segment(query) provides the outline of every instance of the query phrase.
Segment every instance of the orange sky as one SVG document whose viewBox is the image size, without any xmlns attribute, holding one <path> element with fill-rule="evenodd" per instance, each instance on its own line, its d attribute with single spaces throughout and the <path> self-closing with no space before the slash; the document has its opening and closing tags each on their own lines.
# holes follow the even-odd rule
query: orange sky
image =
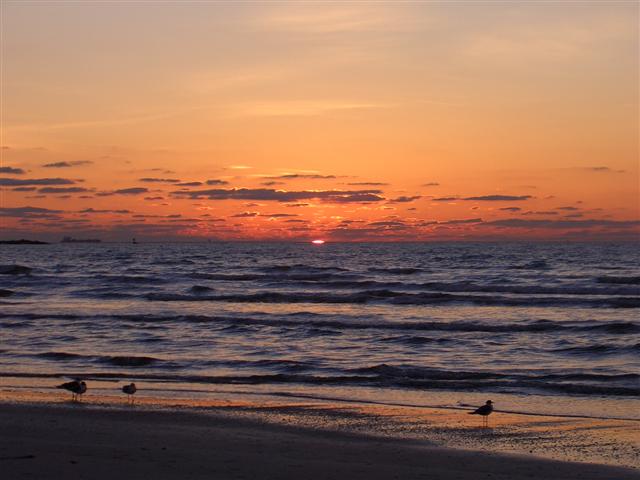
<svg viewBox="0 0 640 480">
<path fill-rule="evenodd" d="M 509 239 L 639 239 L 638 4 L 633 2 L 335 3 L 66 2 L 2 1 L 2 88 L 0 186 L 0 238 L 26 237 L 56 240 L 65 235 L 97 237 L 107 239 L 152 238 L 390 240 Z"/>
</svg>

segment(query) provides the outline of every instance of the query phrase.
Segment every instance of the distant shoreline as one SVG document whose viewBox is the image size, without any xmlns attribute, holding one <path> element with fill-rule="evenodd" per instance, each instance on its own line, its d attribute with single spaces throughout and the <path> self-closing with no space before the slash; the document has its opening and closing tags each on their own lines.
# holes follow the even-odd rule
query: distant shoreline
<svg viewBox="0 0 640 480">
<path fill-rule="evenodd" d="M 33 240 L 21 239 L 19 240 L 0 240 L 0 244 L 19 245 L 46 245 L 51 243 L 47 242 Z"/>
</svg>

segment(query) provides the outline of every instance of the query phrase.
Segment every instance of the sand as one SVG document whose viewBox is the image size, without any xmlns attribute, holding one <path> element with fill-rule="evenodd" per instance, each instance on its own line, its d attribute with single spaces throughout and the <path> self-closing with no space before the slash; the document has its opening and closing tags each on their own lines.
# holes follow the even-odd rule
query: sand
<svg viewBox="0 0 640 480">
<path fill-rule="evenodd" d="M 132 407 L 126 406 L 121 398 L 93 397 L 80 404 L 71 404 L 60 394 L 8 401 L 5 397 L 0 404 L 0 469 L 3 479 L 143 479 L 368 479 L 517 479 L 608 480 L 640 479 L 639 470 L 605 465 L 558 461 L 537 457 L 442 447 L 426 439 L 402 438 L 338 428 L 323 420 L 316 426 L 311 419 L 318 418 L 318 406 L 291 403 L 285 404 L 239 402 L 223 404 L 169 404 L 142 398 L 141 404 Z M 384 412 L 366 412 L 337 405 L 322 405 L 323 410 L 334 410 L 335 418 L 378 418 L 384 424 Z M 481 442 L 492 432 L 483 432 L 475 440 Z"/>
</svg>

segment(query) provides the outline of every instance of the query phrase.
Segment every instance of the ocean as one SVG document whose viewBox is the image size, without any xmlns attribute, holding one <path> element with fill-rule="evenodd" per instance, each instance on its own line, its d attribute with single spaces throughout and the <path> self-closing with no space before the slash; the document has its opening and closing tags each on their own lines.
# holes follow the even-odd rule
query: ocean
<svg viewBox="0 0 640 480">
<path fill-rule="evenodd" d="M 169 396 L 269 395 L 409 405 L 467 405 L 493 398 L 499 408 L 538 413 L 593 415 L 615 418 L 639 418 L 640 368 L 640 251 L 637 244 L 438 243 L 285 243 L 115 244 L 0 245 L 0 375 L 6 387 L 46 389 L 66 378 L 82 378 L 103 390 L 115 389 L 118 382 L 135 381 L 142 389 Z"/>
</svg>

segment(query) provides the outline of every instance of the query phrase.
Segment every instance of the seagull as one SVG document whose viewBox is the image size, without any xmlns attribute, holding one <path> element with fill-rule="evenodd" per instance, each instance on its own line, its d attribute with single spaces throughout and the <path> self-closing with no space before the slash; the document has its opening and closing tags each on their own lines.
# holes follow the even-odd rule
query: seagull
<svg viewBox="0 0 640 480">
<path fill-rule="evenodd" d="M 483 418 L 483 427 L 488 428 L 488 417 L 493 411 L 493 403 L 491 400 L 487 400 L 485 404 L 474 411 L 468 413 L 471 415 L 481 415 Z"/>
<path fill-rule="evenodd" d="M 79 395 L 84 394 L 87 390 L 87 386 L 84 381 L 74 380 L 74 381 L 61 384 L 56 387 L 56 388 L 68 390 L 72 393 L 72 401 L 79 401 Z"/>
<path fill-rule="evenodd" d="M 122 388 L 122 392 L 128 395 L 128 401 L 130 400 L 133 405 L 134 399 L 133 395 L 136 393 L 137 389 L 135 383 L 131 383 L 131 384 L 123 386 Z"/>
</svg>

